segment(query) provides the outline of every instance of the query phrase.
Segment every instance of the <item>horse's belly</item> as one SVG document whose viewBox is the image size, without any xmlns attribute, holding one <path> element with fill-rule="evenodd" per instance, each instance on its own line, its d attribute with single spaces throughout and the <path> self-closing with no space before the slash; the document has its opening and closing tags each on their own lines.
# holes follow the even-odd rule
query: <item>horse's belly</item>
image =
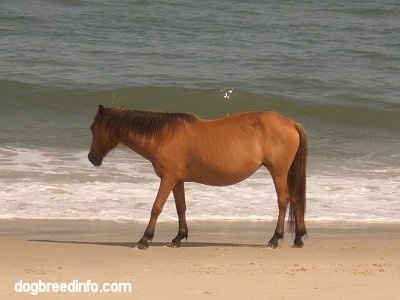
<svg viewBox="0 0 400 300">
<path fill-rule="evenodd" d="M 246 124 L 230 124 L 222 128 L 207 129 L 206 133 L 199 132 L 192 141 L 185 155 L 187 169 L 187 173 L 189 180 L 210 185 L 216 185 L 218 186 L 234 184 L 244 180 L 254 173 L 261 165 L 263 160 L 263 152 L 259 136 L 252 126 L 248 126 Z"/>
<path fill-rule="evenodd" d="M 208 185 L 221 186 L 230 185 L 235 184 L 244 180 L 250 176 L 257 171 L 260 166 L 259 162 L 258 164 L 247 162 L 249 163 L 239 164 L 235 163 L 227 165 L 223 164 L 213 164 L 205 163 L 195 166 L 191 166 L 188 171 L 187 175 L 187 181 L 191 181 L 200 183 Z"/>
</svg>

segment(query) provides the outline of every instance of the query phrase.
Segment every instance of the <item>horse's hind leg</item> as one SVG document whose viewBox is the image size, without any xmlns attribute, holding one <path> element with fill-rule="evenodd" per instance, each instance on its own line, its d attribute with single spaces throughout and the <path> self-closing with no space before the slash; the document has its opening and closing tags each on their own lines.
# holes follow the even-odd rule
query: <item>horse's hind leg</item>
<svg viewBox="0 0 400 300">
<path fill-rule="evenodd" d="M 284 235 L 284 229 L 285 217 L 287 209 L 289 202 L 289 195 L 287 183 L 287 177 L 285 173 L 285 176 L 279 176 L 273 175 L 273 179 L 278 199 L 278 205 L 279 211 L 276 229 L 273 235 L 268 244 L 268 247 L 277 248 L 279 239 L 282 239 Z"/>
<path fill-rule="evenodd" d="M 181 245 L 181 241 L 184 237 L 187 241 L 188 235 L 188 229 L 186 221 L 186 207 L 184 187 L 184 183 L 182 182 L 183 183 L 179 183 L 174 187 L 173 192 L 174 197 L 178 216 L 179 222 L 179 227 L 177 236 L 173 239 L 170 245 L 172 247 L 180 247 Z"/>
<path fill-rule="evenodd" d="M 295 211 L 295 232 L 296 234 L 293 246 L 295 248 L 301 248 L 304 246 L 304 242 L 302 241 L 302 237 L 307 234 L 305 225 L 304 220 L 304 215 L 298 206 L 298 205 L 291 203 L 294 207 Z"/>
</svg>

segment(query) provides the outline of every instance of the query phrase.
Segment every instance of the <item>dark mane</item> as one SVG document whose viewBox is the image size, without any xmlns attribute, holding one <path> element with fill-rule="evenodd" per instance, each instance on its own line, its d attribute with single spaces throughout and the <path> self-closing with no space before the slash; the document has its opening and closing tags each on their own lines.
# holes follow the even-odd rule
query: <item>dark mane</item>
<svg viewBox="0 0 400 300">
<path fill-rule="evenodd" d="M 141 135 L 144 138 L 152 138 L 160 134 L 164 127 L 168 126 L 172 129 L 177 125 L 186 122 L 191 123 L 195 121 L 196 117 L 192 114 L 180 113 L 152 112 L 148 112 L 135 110 L 115 109 L 110 109 L 108 116 L 108 124 L 111 129 L 118 129 L 121 134 L 127 134 L 133 133 Z"/>
</svg>

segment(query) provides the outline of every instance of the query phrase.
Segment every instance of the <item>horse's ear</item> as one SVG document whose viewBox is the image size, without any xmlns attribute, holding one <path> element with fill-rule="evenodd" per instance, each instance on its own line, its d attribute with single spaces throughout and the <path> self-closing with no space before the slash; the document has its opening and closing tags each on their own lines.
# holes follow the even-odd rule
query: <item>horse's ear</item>
<svg viewBox="0 0 400 300">
<path fill-rule="evenodd" d="M 104 109 L 103 105 L 99 105 L 98 112 L 98 113 L 102 118 L 104 115 Z"/>
</svg>

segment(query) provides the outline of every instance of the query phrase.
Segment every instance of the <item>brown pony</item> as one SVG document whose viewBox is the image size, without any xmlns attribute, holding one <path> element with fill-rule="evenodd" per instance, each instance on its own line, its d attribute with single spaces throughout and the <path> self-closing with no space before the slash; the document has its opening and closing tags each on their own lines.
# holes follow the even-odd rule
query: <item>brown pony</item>
<svg viewBox="0 0 400 300">
<path fill-rule="evenodd" d="M 93 165 L 100 166 L 105 155 L 120 143 L 125 145 L 151 162 L 156 173 L 161 179 L 160 186 L 151 211 L 151 218 L 143 236 L 138 243 L 139 249 L 147 249 L 154 235 L 157 220 L 171 191 L 173 192 L 179 221 L 178 235 L 171 242 L 172 247 L 179 247 L 182 239 L 188 237 L 188 229 L 185 216 L 186 208 L 184 188 L 184 182 L 194 182 L 217 186 L 231 185 L 246 179 L 262 166 L 266 167 L 271 174 L 277 194 L 279 211 L 276 229 L 268 244 L 269 247 L 277 248 L 279 239 L 283 238 L 285 215 L 289 203 L 289 225 L 291 231 L 295 230 L 294 247 L 303 247 L 302 237 L 306 234 L 304 219 L 306 204 L 306 174 L 307 140 L 304 129 L 297 123 L 274 112 L 247 112 L 212 120 L 203 120 L 194 115 L 181 113 L 161 113 L 109 108 L 105 108 L 100 105 L 91 127 L 93 139 L 88 158 Z"/>
</svg>

